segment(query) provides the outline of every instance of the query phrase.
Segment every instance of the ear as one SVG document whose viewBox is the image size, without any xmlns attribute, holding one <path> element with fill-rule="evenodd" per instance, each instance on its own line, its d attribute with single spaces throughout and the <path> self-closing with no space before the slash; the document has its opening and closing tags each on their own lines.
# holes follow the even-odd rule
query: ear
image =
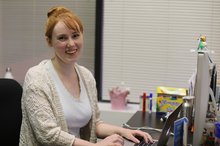
<svg viewBox="0 0 220 146">
<path fill-rule="evenodd" d="M 46 40 L 49 47 L 53 47 L 52 46 L 50 38 L 46 37 Z"/>
</svg>

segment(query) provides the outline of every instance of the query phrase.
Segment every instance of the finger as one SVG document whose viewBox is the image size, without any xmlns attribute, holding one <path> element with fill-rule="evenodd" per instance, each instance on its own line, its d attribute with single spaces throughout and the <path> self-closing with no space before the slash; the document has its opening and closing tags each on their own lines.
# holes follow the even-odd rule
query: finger
<svg viewBox="0 0 220 146">
<path fill-rule="evenodd" d="M 144 138 L 146 142 L 153 142 L 153 139 L 149 133 L 145 133 L 145 134 Z"/>
<path fill-rule="evenodd" d="M 124 144 L 124 140 L 123 137 L 117 134 L 113 134 L 115 135 L 112 135 L 113 139 L 114 142 L 119 143 L 123 145 Z"/>
<path fill-rule="evenodd" d="M 117 134 L 112 135 L 116 138 L 121 139 L 123 139 L 123 137 Z"/>
<path fill-rule="evenodd" d="M 125 144 L 118 143 L 114 143 L 114 146 L 123 146 Z"/>
<path fill-rule="evenodd" d="M 118 142 L 122 145 L 124 145 L 124 140 L 119 139 L 121 140 L 119 141 Z"/>
<path fill-rule="evenodd" d="M 140 139 L 139 141 L 140 137 L 138 136 L 136 136 L 132 135 L 129 139 L 135 143 L 140 143 Z M 141 137 L 142 137 L 142 136 L 141 135 Z"/>
<path fill-rule="evenodd" d="M 138 138 L 134 137 L 133 142 L 138 143 L 140 143 L 140 140 Z"/>
<path fill-rule="evenodd" d="M 145 141 L 146 142 L 153 142 L 153 139 L 149 133 L 138 130 L 137 132 L 136 130 L 136 137 L 135 138 L 139 140 L 141 139 L 139 138 L 137 137 L 142 137 Z"/>
<path fill-rule="evenodd" d="M 124 145 L 124 139 L 120 136 L 121 137 L 117 137 L 117 142 L 118 142 L 123 145 Z"/>
</svg>

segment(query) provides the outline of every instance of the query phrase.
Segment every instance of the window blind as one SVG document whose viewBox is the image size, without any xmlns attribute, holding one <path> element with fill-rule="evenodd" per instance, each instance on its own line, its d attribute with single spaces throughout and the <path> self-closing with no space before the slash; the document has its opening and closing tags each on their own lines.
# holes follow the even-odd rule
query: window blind
<svg viewBox="0 0 220 146">
<path fill-rule="evenodd" d="M 128 98 L 131 102 L 139 102 L 139 97 L 145 90 L 148 94 L 151 92 L 155 98 L 156 95 L 156 90 L 157 86 L 164 86 L 180 88 L 188 88 L 188 81 L 196 68 L 197 55 L 198 54 L 189 50 L 196 50 L 198 45 L 198 39 L 201 34 L 206 36 L 207 38 L 208 49 L 215 52 L 209 55 L 216 64 L 219 71 L 220 65 L 220 51 L 220 0 L 180 0 L 135 0 L 104 0 L 104 16 L 103 23 L 104 27 L 103 32 L 103 66 L 102 95 L 103 99 L 109 100 L 109 96 L 108 91 L 113 87 L 120 86 L 121 82 L 124 82 L 124 86 L 129 87 L 131 92 Z"/>
<path fill-rule="evenodd" d="M 83 23 L 85 28 L 84 35 L 84 51 L 79 61 L 80 64 L 85 66 L 93 72 L 94 72 L 94 46 L 95 24 L 95 1 L 87 0 L 80 1 L 76 0 L 35 0 L 23 0 L 17 1 L 11 0 L 5 1 L 1 0 L 0 3 L 1 10 L 0 11 L 0 49 L 1 54 L 0 57 L 0 71 L 2 78 L 4 75 L 6 67 L 11 67 L 15 79 L 22 83 L 24 78 L 25 73 L 27 72 L 28 68 L 37 64 L 44 59 L 49 59 L 53 53 L 53 49 L 48 46 L 45 39 L 44 32 L 48 9 L 54 6 L 60 5 L 65 6 L 69 8 L 75 12 L 81 19 Z"/>
</svg>

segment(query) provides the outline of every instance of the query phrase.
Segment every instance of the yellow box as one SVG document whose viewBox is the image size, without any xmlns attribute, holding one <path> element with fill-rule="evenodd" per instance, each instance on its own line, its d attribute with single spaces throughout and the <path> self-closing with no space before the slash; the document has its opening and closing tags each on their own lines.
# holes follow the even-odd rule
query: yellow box
<svg viewBox="0 0 220 146">
<path fill-rule="evenodd" d="M 185 88 L 179 88 L 169 87 L 159 86 L 158 88 L 157 86 L 157 91 L 156 108 L 157 112 L 171 112 L 176 109 L 176 108 L 179 104 L 183 102 L 182 97 L 187 95 L 187 89 Z"/>
</svg>

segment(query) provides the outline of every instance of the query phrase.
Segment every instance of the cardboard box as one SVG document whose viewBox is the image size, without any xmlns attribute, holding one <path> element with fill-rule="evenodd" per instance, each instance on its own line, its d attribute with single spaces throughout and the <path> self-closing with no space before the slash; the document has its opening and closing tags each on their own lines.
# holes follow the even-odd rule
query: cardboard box
<svg viewBox="0 0 220 146">
<path fill-rule="evenodd" d="M 179 104 L 183 102 L 182 96 L 183 97 L 187 95 L 187 89 L 185 88 L 180 88 L 168 87 L 160 86 L 158 87 L 157 88 L 157 92 L 156 107 L 156 111 L 159 112 L 171 112 L 176 109 Z"/>
</svg>

